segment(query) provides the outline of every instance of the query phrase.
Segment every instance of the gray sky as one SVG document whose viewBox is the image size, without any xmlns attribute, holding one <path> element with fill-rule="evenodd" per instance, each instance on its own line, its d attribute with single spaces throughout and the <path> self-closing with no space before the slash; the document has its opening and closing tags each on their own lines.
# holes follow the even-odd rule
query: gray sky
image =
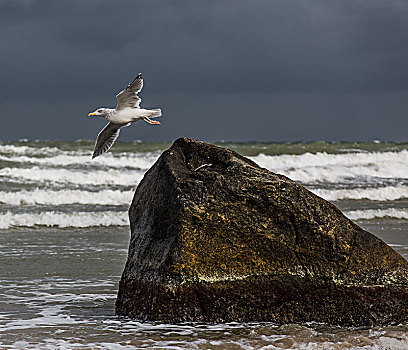
<svg viewBox="0 0 408 350">
<path fill-rule="evenodd" d="M 0 0 L 0 91 L 3 126 L 0 130 L 0 140 L 27 139 L 94 139 L 106 122 L 100 118 L 88 118 L 87 114 L 100 106 L 115 107 L 115 95 L 127 85 L 139 71 L 143 73 L 145 85 L 140 95 L 145 108 L 163 108 L 162 126 L 158 127 L 139 122 L 121 132 L 120 140 L 169 141 L 181 136 L 208 140 L 257 141 L 336 140 L 385 140 L 408 141 L 408 1 L 404 0 L 341 0 L 204 0 L 123 1 L 99 0 Z"/>
</svg>

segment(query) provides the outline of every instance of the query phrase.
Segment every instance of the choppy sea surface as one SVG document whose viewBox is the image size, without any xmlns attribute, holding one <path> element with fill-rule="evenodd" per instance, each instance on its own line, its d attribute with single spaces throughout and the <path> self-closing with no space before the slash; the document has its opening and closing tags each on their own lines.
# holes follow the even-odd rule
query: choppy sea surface
<svg viewBox="0 0 408 350">
<path fill-rule="evenodd" d="M 62 142 L 57 141 L 18 142 L 0 143 L 0 349 L 404 349 L 408 349 L 408 324 L 364 329 L 332 327 L 321 324 L 311 324 L 278 326 L 266 323 L 194 324 L 173 324 L 145 323 L 114 316 L 114 305 L 121 273 L 125 264 L 130 236 L 127 213 L 136 187 L 146 171 L 170 144 L 162 143 L 116 143 L 110 152 L 91 161 L 93 141 Z M 222 146 L 235 150 L 274 172 L 283 174 L 301 183 L 313 192 L 337 205 L 347 216 L 388 243 L 404 257 L 408 259 L 408 144 L 382 143 L 377 141 L 366 143 L 223 143 Z"/>
</svg>

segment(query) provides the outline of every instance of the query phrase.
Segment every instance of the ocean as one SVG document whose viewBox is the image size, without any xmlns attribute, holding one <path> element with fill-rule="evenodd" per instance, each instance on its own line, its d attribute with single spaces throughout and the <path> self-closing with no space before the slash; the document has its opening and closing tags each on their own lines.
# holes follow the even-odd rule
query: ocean
<svg viewBox="0 0 408 350">
<path fill-rule="evenodd" d="M 110 152 L 91 161 L 94 141 L 63 142 L 59 141 L 19 141 L 0 143 L 0 349 L 265 349 L 408 349 L 408 325 L 367 328 L 343 328 L 314 323 L 279 326 L 267 323 L 191 324 L 171 324 L 149 323 L 114 316 L 114 307 L 120 276 L 125 264 L 130 235 L 127 211 L 137 186 L 146 171 L 170 144 L 140 142 L 115 144 Z M 300 143 L 225 143 L 220 144 L 250 158 L 261 166 L 299 182 L 313 192 L 338 206 L 348 217 L 364 228 L 378 236 L 408 259 L 408 144 L 374 142 L 363 143 L 328 142 Z"/>
</svg>

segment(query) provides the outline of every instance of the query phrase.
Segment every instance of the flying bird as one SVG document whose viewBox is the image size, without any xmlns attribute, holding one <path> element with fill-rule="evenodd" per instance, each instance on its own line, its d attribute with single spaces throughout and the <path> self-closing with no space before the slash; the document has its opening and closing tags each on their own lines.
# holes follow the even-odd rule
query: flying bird
<svg viewBox="0 0 408 350">
<path fill-rule="evenodd" d="M 99 134 L 96 141 L 92 159 L 108 151 L 119 136 L 120 128 L 129 126 L 132 123 L 139 120 L 143 120 L 152 125 L 160 125 L 160 122 L 149 119 L 161 116 L 161 109 L 153 109 L 149 110 L 141 108 L 140 107 L 141 98 L 137 95 L 141 90 L 143 86 L 143 79 L 140 72 L 135 79 L 122 91 L 116 96 L 117 104 L 115 109 L 109 108 L 100 108 L 88 115 L 89 117 L 98 116 L 106 118 L 109 122 Z"/>
</svg>

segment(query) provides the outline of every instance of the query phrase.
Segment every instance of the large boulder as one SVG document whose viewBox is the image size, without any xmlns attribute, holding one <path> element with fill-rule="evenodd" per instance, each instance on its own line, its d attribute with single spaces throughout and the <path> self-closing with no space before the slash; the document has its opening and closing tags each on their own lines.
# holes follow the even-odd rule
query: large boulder
<svg viewBox="0 0 408 350">
<path fill-rule="evenodd" d="M 137 189 L 129 211 L 131 234 L 128 259 L 120 283 L 115 313 L 143 320 L 171 322 L 196 321 L 200 322 L 269 321 L 280 323 L 317 321 L 331 324 L 360 326 L 396 323 L 408 320 L 408 264 L 402 257 L 378 238 L 362 229 L 344 216 L 335 206 L 310 192 L 302 186 L 284 176 L 270 172 L 235 152 L 191 139 L 180 138 L 165 152 L 146 174 Z"/>
</svg>

